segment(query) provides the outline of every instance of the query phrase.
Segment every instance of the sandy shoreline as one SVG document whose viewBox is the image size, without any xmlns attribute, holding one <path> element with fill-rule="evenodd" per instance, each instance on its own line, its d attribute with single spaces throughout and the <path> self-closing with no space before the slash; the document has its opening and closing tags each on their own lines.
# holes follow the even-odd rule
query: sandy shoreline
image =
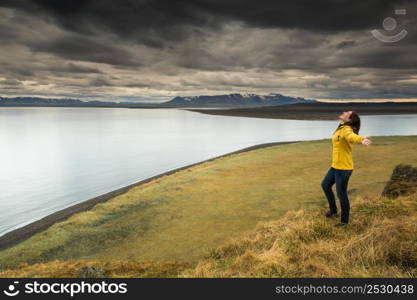
<svg viewBox="0 0 417 300">
<path fill-rule="evenodd" d="M 102 203 L 126 192 L 133 187 L 142 185 L 163 176 L 173 174 L 184 169 L 210 161 L 223 157 L 253 150 L 278 145 L 282 145 L 299 142 L 301 141 L 292 141 L 288 142 L 275 142 L 258 144 L 208 159 L 171 170 L 148 178 L 123 187 L 98 196 L 55 212 L 29 224 L 11 231 L 0 237 L 0 251 L 11 247 L 29 238 L 37 233 L 41 232 L 56 223 L 64 220 L 77 213 L 89 210 L 99 203 Z"/>
</svg>

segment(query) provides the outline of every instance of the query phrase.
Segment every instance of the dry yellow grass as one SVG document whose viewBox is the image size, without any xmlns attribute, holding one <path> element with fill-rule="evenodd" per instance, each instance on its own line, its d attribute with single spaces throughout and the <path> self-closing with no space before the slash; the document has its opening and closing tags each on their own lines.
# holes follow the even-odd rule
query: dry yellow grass
<svg viewBox="0 0 417 300">
<path fill-rule="evenodd" d="M 192 265 L 188 263 L 180 263 L 174 262 L 170 263 L 150 262 L 120 261 L 108 261 L 106 262 L 94 260 L 77 260 L 61 261 L 57 260 L 46 263 L 30 264 L 24 263 L 20 264 L 19 268 L 6 270 L 0 272 L 0 277 L 5 278 L 20 277 L 43 278 L 78 278 L 82 277 L 89 278 L 99 277 L 132 278 L 139 277 L 144 278 L 149 277 L 153 278 L 158 277 L 166 278 L 171 277 L 178 277 L 178 274 L 187 268 L 190 268 Z M 93 271 L 87 272 L 84 269 L 93 269 Z"/>
<path fill-rule="evenodd" d="M 410 196 L 392 200 L 383 197 L 365 198 L 357 198 L 354 202 L 354 217 L 352 223 L 347 227 L 338 228 L 333 226 L 337 221 L 324 219 L 320 211 L 316 209 L 302 210 L 287 213 L 284 217 L 278 220 L 259 224 L 254 231 L 219 248 L 212 250 L 207 257 L 199 262 L 195 269 L 179 275 L 185 277 L 417 277 L 417 193 Z"/>
</svg>

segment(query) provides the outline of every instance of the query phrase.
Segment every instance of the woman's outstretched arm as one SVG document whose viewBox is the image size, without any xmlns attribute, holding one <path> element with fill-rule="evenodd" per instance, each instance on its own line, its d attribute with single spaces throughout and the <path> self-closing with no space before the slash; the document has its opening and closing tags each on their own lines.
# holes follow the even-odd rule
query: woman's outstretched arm
<svg viewBox="0 0 417 300">
<path fill-rule="evenodd" d="M 370 139 L 370 137 L 357 135 L 357 134 L 353 132 L 353 130 L 350 126 L 346 126 L 344 130 L 344 136 L 347 141 L 351 143 L 361 143 L 365 145 L 369 145 L 373 142 Z"/>
</svg>

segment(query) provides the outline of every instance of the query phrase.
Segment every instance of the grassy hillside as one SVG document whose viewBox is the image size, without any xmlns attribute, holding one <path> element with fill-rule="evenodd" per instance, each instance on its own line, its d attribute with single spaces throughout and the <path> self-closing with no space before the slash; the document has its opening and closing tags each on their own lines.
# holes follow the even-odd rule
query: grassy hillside
<svg viewBox="0 0 417 300">
<path fill-rule="evenodd" d="M 417 195 L 413 194 L 393 200 L 382 197 L 356 197 L 353 202 L 355 217 L 349 227 L 338 228 L 333 226 L 337 221 L 323 218 L 321 209 L 313 208 L 290 211 L 277 220 L 259 223 L 255 229 L 237 238 L 232 239 L 222 246 L 211 250 L 198 263 L 175 263 L 120 261 L 105 262 L 97 260 L 82 260 L 54 261 L 43 264 L 22 264 L 19 268 L 0 272 L 0 277 L 139 277 L 417 277 Z"/>
<path fill-rule="evenodd" d="M 393 268 L 388 268 L 386 272 L 400 276 L 411 274 L 415 252 L 407 250 L 416 235 L 416 203 L 414 195 L 397 202 L 378 197 L 396 164 L 403 163 L 417 165 L 417 137 L 377 137 L 372 147 L 356 146 L 354 155 L 356 168 L 351 178 L 350 193 L 352 201 L 352 226 L 347 229 L 333 228 L 331 221 L 321 218 L 326 202 L 321 190 L 320 183 L 330 163 L 331 146 L 329 140 L 305 142 L 263 148 L 216 159 L 154 180 L 104 203 L 96 205 L 92 210 L 74 215 L 12 248 L 0 252 L 0 276 L 38 275 L 55 276 L 78 276 L 86 265 L 99 265 L 98 275 L 104 272 L 108 276 L 169 276 L 255 276 L 292 276 L 322 274 L 322 276 L 364 274 L 384 274 L 382 266 L 391 261 L 385 259 L 395 254 L 385 252 L 378 245 L 396 245 L 404 239 L 403 253 L 397 249 L 400 257 L 392 260 Z M 256 231 L 243 238 L 246 232 L 253 230 L 259 222 L 278 220 L 258 226 Z M 411 258 L 403 260 L 409 272 L 398 267 L 408 252 Z M 266 267 L 261 258 L 268 260 L 269 253 L 273 267 Z M 362 267 L 348 268 L 350 257 L 353 265 L 363 262 Z M 296 268 L 298 260 L 306 267 L 311 260 L 311 268 Z M 334 266 L 327 265 L 326 261 L 334 258 Z M 369 262 L 375 263 L 374 269 L 368 267 Z M 375 248 L 366 248 L 370 241 Z M 212 249 L 227 244 L 224 248 Z M 197 270 L 191 267 L 198 263 Z M 280 218 L 289 210 L 293 211 Z"/>
</svg>

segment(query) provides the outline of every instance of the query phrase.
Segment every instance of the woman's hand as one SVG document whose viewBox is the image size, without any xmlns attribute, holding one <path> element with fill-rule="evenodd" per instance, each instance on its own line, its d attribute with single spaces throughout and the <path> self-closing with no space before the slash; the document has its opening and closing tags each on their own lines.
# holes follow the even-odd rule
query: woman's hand
<svg viewBox="0 0 417 300">
<path fill-rule="evenodd" d="M 370 137 L 369 136 L 365 136 L 361 143 L 366 146 L 368 146 L 372 144 L 373 143 Z"/>
</svg>

